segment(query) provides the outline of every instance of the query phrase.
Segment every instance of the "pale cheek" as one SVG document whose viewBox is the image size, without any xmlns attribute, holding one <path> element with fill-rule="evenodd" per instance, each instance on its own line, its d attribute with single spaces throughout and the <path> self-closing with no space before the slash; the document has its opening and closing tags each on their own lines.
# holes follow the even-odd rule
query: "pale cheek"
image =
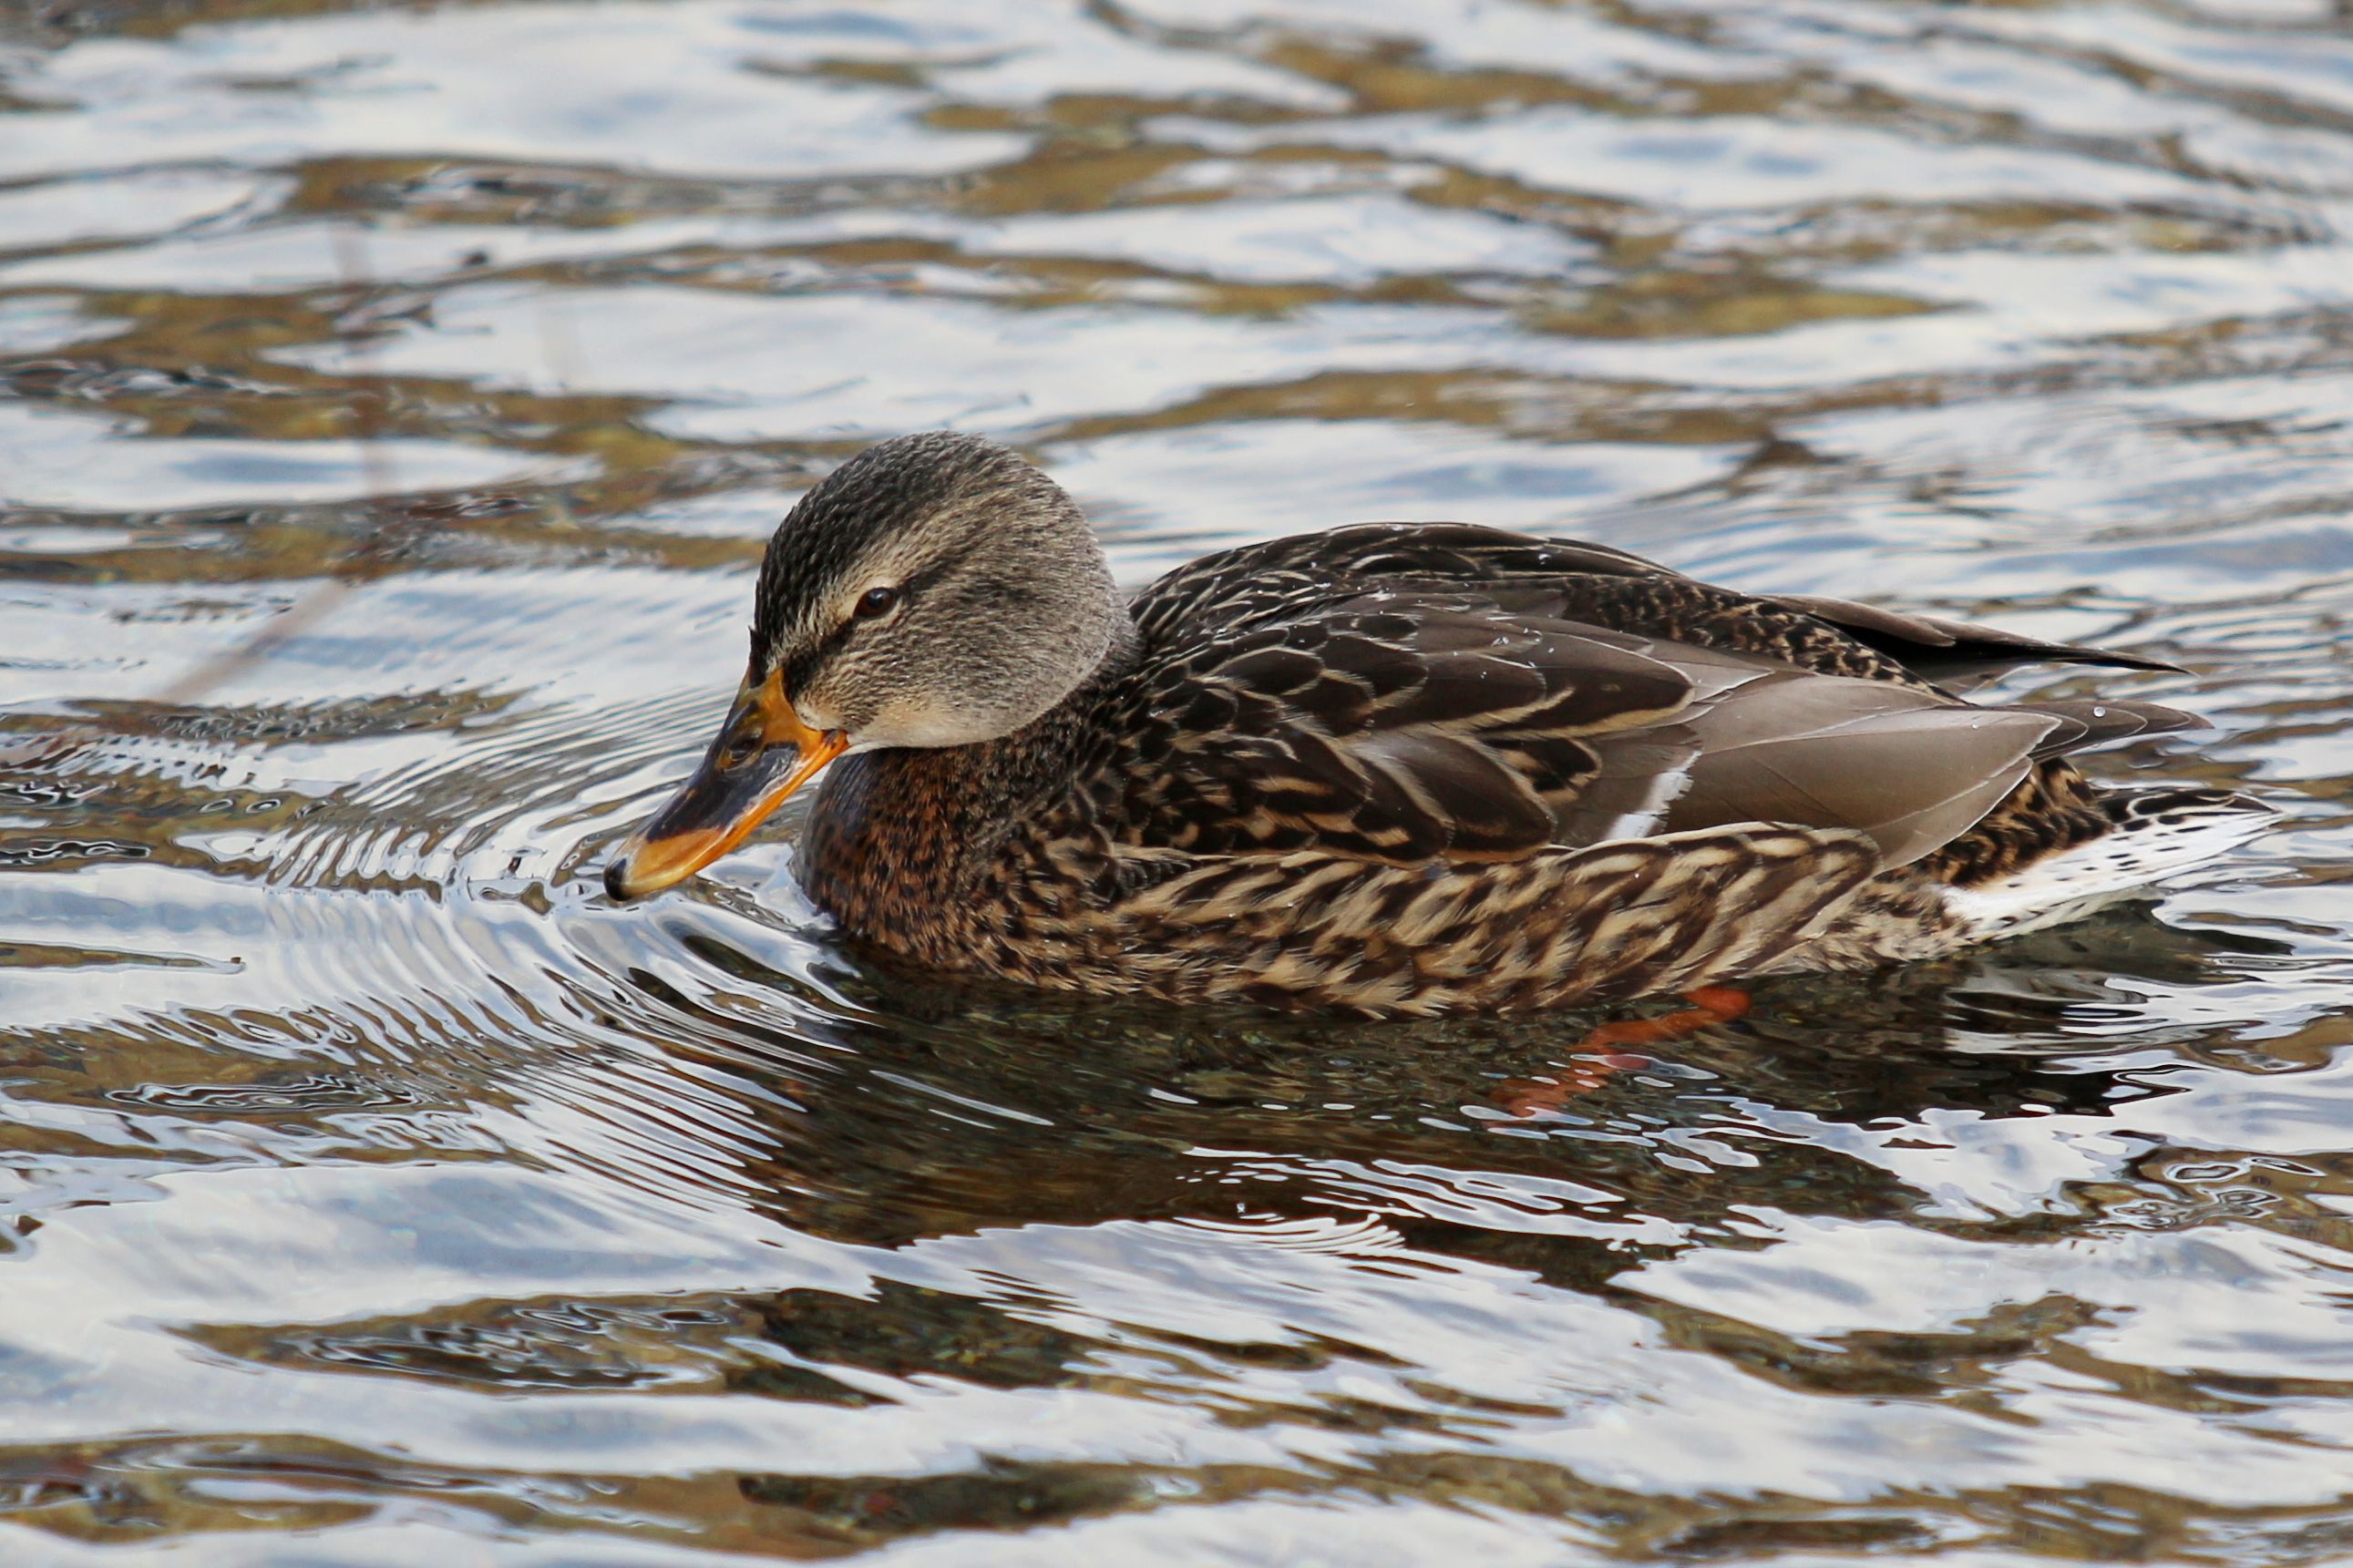
<svg viewBox="0 0 2353 1568">
<path fill-rule="evenodd" d="M 892 704 L 852 737 L 855 749 L 916 747 L 934 748 L 968 744 L 989 738 L 985 727 L 976 722 L 975 716 L 938 704 L 902 700 Z"/>
</svg>

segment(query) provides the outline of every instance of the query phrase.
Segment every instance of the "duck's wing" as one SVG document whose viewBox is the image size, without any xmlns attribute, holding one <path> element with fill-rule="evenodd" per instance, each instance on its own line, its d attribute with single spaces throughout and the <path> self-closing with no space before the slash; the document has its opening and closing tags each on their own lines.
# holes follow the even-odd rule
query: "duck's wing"
<svg viewBox="0 0 2353 1568">
<path fill-rule="evenodd" d="M 1760 655 L 1713 648 L 1567 618 L 1572 595 L 1523 582 L 1486 594 L 1383 590 L 1353 594 L 1294 586 L 1282 605 L 1159 650 L 1141 678 L 1101 778 L 1104 817 L 1127 842 L 1213 855 L 1306 850 L 1393 862 L 1515 859 L 1540 849 L 1753 822 L 1856 832 L 1869 836 L 1887 866 L 1916 859 L 1966 831 L 2010 793 L 2051 745 L 2091 734 L 2093 724 L 2070 713 L 1970 706 L 1922 683 L 1821 674 Z"/>
<path fill-rule="evenodd" d="M 1601 765 L 1584 736 L 1667 718 L 1690 702 L 1694 686 L 1683 674 L 1589 628 L 1531 619 L 1463 595 L 1360 594 L 1205 635 L 1153 663 L 1116 732 L 1121 753 L 1103 770 L 1119 795 L 1113 812 L 1132 841 L 1215 855 L 1313 848 L 1382 860 L 1513 858 L 1557 839 L 1558 822 Z"/>
<path fill-rule="evenodd" d="M 2180 667 L 2142 656 L 2109 649 L 2046 641 L 1986 626 L 1902 612 L 1822 595 L 1773 595 L 1767 602 L 1833 626 L 1851 637 L 1896 660 L 1915 674 L 1948 688 L 1966 685 L 2025 663 L 2063 663 L 2178 673 Z"/>
<path fill-rule="evenodd" d="M 1630 552 L 1589 542 L 1546 539 L 1459 523 L 1369 523 L 1253 544 L 1204 557 L 1145 587 L 1130 606 L 1148 642 L 1174 644 L 1219 629 L 1241 629 L 1285 617 L 1345 590 L 1476 591 L 1496 602 L 1624 631 L 1768 657 L 1817 673 L 1955 686 L 2025 663 L 2051 662 L 2153 670 L 2178 668 L 2143 656 L 2033 638 L 1991 627 L 1820 595 L 1743 594 L 1707 584 Z"/>
<path fill-rule="evenodd" d="M 2140 734 L 2190 727 L 2200 721 L 2172 709 L 2131 702 L 1978 706 L 1922 686 L 1812 673 L 1751 656 L 1640 638 L 1643 651 L 1686 674 L 1694 683 L 1694 698 L 1674 716 L 1622 735 L 1600 735 L 1588 742 L 1602 764 L 1601 780 L 1623 773 L 1648 783 L 1627 814 L 1601 824 L 1569 815 L 1567 829 L 1620 837 L 1755 823 L 1859 830 L 1876 843 L 1883 867 L 1909 865 L 1968 832 L 2010 795 L 2038 763 L 2069 752 Z M 1600 803 L 1589 788 L 1580 806 Z"/>
</svg>

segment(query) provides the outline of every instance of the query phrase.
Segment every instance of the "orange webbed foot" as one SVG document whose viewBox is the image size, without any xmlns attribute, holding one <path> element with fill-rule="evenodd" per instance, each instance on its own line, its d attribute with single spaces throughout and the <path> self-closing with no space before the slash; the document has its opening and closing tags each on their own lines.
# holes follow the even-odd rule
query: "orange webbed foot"
<svg viewBox="0 0 2353 1568">
<path fill-rule="evenodd" d="M 1620 1048 L 1630 1046 L 1654 1046 L 1686 1037 L 1710 1026 L 1736 1020 L 1752 1009 L 1753 998 L 1740 987 L 1702 986 L 1683 994 L 1689 1007 L 1656 1017 L 1614 1020 L 1594 1028 L 1580 1044 L 1574 1065 L 1557 1079 L 1512 1079 L 1500 1086 L 1499 1101 L 1513 1116 L 1524 1119 L 1560 1109 L 1571 1100 L 1595 1089 L 1618 1073 L 1647 1065 L 1652 1058 Z"/>
</svg>

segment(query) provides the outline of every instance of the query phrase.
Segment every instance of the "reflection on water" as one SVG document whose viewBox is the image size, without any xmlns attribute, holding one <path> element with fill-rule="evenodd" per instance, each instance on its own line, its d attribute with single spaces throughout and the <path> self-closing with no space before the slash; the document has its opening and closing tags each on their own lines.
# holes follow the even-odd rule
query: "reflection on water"
<svg viewBox="0 0 2353 1568">
<path fill-rule="evenodd" d="M 0 1558 L 60 1563 L 139 1542 L 185 1562 L 725 1563 L 873 1552 L 903 1563 L 2057 1558 L 2317 1563 L 2353 1553 L 2353 857 L 2344 835 L 2353 769 L 2353 29 L 2307 0 L 2066 5 L 1227 0 L 490 3 L 456 6 L 76 0 L 12 24 L 0 72 Z M 791 496 L 871 435 L 950 422 L 1022 442 L 1082 496 L 1129 579 L 1221 544 L 1376 516 L 1573 530 L 1745 585 L 1896 598 L 2180 661 L 2134 690 L 2218 719 L 2108 763 L 2263 790 L 2289 814 L 2281 834 L 2140 905 L 1940 966 L 1767 987 L 1757 1013 L 1613 1076 L 1575 1059 L 1590 1017 L 1376 1026 L 1082 1005 L 862 968 L 793 887 L 785 826 L 693 889 L 622 911 L 596 890 L 603 857 L 698 748 L 739 658 L 750 563 Z M 1544 1115 L 1514 1114 L 1529 1079 L 1588 1083 Z"/>
</svg>

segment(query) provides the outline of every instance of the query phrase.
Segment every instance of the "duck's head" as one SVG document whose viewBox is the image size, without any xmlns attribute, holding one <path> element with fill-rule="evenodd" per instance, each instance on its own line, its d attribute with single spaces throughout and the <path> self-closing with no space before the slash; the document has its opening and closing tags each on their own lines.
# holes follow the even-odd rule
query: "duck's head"
<svg viewBox="0 0 2353 1568">
<path fill-rule="evenodd" d="M 1085 680 L 1110 651 L 1126 618 L 1102 552 L 1079 509 L 1055 483 L 1014 453 L 976 437 L 940 431 L 887 440 L 859 454 L 800 499 L 772 536 L 758 580 L 749 667 L 727 718 L 693 776 L 618 853 L 605 879 L 615 899 L 634 899 L 676 885 L 734 847 L 765 816 L 835 757 L 852 751 L 965 746 L 1006 736 L 1044 714 Z"/>
</svg>

